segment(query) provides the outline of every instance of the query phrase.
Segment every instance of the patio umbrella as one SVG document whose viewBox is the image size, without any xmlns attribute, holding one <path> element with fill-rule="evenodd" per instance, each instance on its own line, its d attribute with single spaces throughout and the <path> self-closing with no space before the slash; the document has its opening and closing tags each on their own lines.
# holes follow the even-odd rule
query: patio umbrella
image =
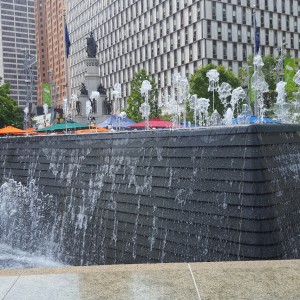
<svg viewBox="0 0 300 300">
<path fill-rule="evenodd" d="M 3 135 L 19 135 L 26 134 L 26 131 L 12 126 L 9 126 L 5 127 L 1 129 L 0 130 L 0 134 Z"/>
<path fill-rule="evenodd" d="M 109 132 L 111 131 L 103 127 L 92 125 L 91 128 L 86 129 L 76 130 L 75 133 L 81 134 L 103 132 Z"/>
<path fill-rule="evenodd" d="M 156 119 L 149 120 L 149 127 L 154 128 L 174 128 L 174 126 L 172 122 L 162 120 L 158 118 L 154 118 Z M 146 122 L 144 121 L 133 125 L 128 128 L 132 129 L 144 129 L 146 126 Z M 181 128 L 182 126 L 178 125 L 177 128 Z"/>
<path fill-rule="evenodd" d="M 37 132 L 44 132 L 59 131 L 72 130 L 81 129 L 85 129 L 90 127 L 86 124 L 77 123 L 72 121 L 70 121 L 66 123 L 61 123 L 55 124 L 51 126 L 43 128 L 37 130 Z"/>
<path fill-rule="evenodd" d="M 126 117 L 126 118 L 117 117 L 117 116 L 112 115 L 104 121 L 96 125 L 99 126 L 104 127 L 108 127 L 108 125 L 111 125 L 113 129 L 121 127 L 122 128 L 127 128 L 132 125 L 136 124 L 136 122 L 135 122 L 130 119 Z"/>
<path fill-rule="evenodd" d="M 273 123 L 280 124 L 281 122 L 280 120 L 268 118 L 266 117 L 264 117 L 262 123 Z M 258 123 L 260 122 L 259 117 L 255 116 L 251 116 L 249 120 L 249 123 L 252 124 Z M 237 124 L 238 123 L 238 119 L 236 118 L 234 118 L 233 121 L 234 124 Z"/>
<path fill-rule="evenodd" d="M 36 129 L 32 128 L 28 128 L 25 132 L 25 134 L 32 135 L 37 135 L 40 133 L 36 132 Z"/>
</svg>

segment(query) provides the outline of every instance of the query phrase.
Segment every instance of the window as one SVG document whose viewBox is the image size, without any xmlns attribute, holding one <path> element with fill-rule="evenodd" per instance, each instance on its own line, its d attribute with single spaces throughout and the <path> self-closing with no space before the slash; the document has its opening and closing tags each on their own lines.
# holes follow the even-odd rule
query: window
<svg viewBox="0 0 300 300">
<path fill-rule="evenodd" d="M 197 50 L 198 54 L 198 59 L 202 58 L 201 57 L 201 43 L 199 40 L 197 44 L 197 48 L 198 52 Z"/>
<path fill-rule="evenodd" d="M 213 43 L 213 58 L 217 58 L 217 41 L 214 40 Z"/>
<path fill-rule="evenodd" d="M 270 19 L 269 20 L 270 24 L 270 28 L 274 27 L 273 26 L 273 16 L 271 12 L 270 15 Z"/>
<path fill-rule="evenodd" d="M 248 26 L 247 31 L 247 43 L 249 43 L 250 45 L 251 41 L 251 30 Z"/>
<path fill-rule="evenodd" d="M 228 24 L 228 41 L 232 41 L 232 25 L 230 24 Z"/>
<path fill-rule="evenodd" d="M 223 42 L 223 55 L 224 59 L 227 59 L 227 42 Z"/>
<path fill-rule="evenodd" d="M 227 21 L 227 15 L 226 4 L 223 4 L 222 7 L 222 13 L 223 21 Z"/>
<path fill-rule="evenodd" d="M 242 42 L 241 26 L 242 25 L 238 25 L 238 32 L 237 30 L 238 38 L 238 42 Z"/>
<path fill-rule="evenodd" d="M 234 4 L 232 13 L 233 23 L 235 23 L 237 22 L 236 13 L 236 7 Z"/>
<path fill-rule="evenodd" d="M 246 44 L 243 44 L 243 61 L 246 61 L 247 59 L 247 51 Z"/>
<path fill-rule="evenodd" d="M 212 19 L 214 19 L 215 21 L 216 17 L 216 3 L 214 0 L 212 3 Z"/>
<path fill-rule="evenodd" d="M 237 60 L 237 43 L 233 43 L 233 60 Z"/>
<path fill-rule="evenodd" d="M 221 22 L 218 22 L 218 29 L 217 27 L 218 35 L 218 39 L 221 40 L 222 38 L 222 26 Z"/>
<path fill-rule="evenodd" d="M 246 10 L 244 6 L 242 9 L 242 23 L 245 24 L 246 24 Z"/>
<path fill-rule="evenodd" d="M 189 43 L 188 36 L 188 29 L 186 26 L 185 31 L 185 44 L 188 44 Z"/>
<path fill-rule="evenodd" d="M 189 61 L 192 62 L 193 60 L 193 52 L 192 45 L 190 45 L 189 48 Z"/>
<path fill-rule="evenodd" d="M 211 38 L 211 21 L 209 20 L 207 20 L 207 38 Z"/>
<path fill-rule="evenodd" d="M 261 27 L 264 27 L 265 26 L 264 21 L 264 15 L 262 11 L 261 14 L 260 20 L 261 24 Z"/>
</svg>

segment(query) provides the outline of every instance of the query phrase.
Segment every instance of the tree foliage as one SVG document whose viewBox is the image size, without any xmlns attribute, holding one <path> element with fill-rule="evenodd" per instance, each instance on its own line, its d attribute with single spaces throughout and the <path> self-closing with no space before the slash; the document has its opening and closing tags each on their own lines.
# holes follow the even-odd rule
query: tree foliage
<svg viewBox="0 0 300 300">
<path fill-rule="evenodd" d="M 262 57 L 264 65 L 262 69 L 264 76 L 265 76 L 265 80 L 269 86 L 269 90 L 268 92 L 264 94 L 264 101 L 267 109 L 268 109 L 273 105 L 275 100 L 276 100 L 276 72 L 275 74 L 276 61 L 275 57 L 271 55 L 267 55 L 267 56 Z M 251 55 L 248 58 L 247 63 L 249 68 L 249 72 L 250 80 L 252 77 L 254 72 L 253 57 L 255 56 Z M 239 75 L 242 81 L 246 86 L 247 76 L 248 76 L 248 72 L 245 67 L 239 70 Z M 253 103 L 254 97 L 253 92 L 251 92 L 251 100 Z"/>
<path fill-rule="evenodd" d="M 18 128 L 22 128 L 23 126 L 23 114 L 22 110 L 18 106 L 17 102 L 10 96 L 11 92 L 9 83 L 4 83 L 0 85 L 0 128 L 2 128 L 9 125 L 12 125 Z"/>
<path fill-rule="evenodd" d="M 140 94 L 140 89 L 144 80 L 148 80 L 151 83 L 152 89 L 149 93 L 150 116 L 149 117 L 150 119 L 158 117 L 161 115 L 161 110 L 158 106 L 157 98 L 158 94 L 157 86 L 154 80 L 149 77 L 144 69 L 136 73 L 133 78 L 131 82 L 131 92 L 127 100 L 127 106 L 126 113 L 129 118 L 136 122 L 142 122 L 142 116 L 140 111 L 139 111 L 141 104 L 145 101 L 144 97 Z"/>
<path fill-rule="evenodd" d="M 265 80 L 269 86 L 269 91 L 264 94 L 264 101 L 267 109 L 272 109 L 276 100 L 277 95 L 276 88 L 276 70 L 277 58 L 272 55 L 267 55 L 262 57 L 264 65 L 262 69 L 265 77 Z M 285 60 L 285 68 L 288 64 L 292 70 L 284 69 L 284 80 L 287 81 L 286 89 L 287 99 L 293 99 L 293 92 L 297 91 L 297 88 L 292 79 L 296 72 L 293 59 L 287 56 Z M 249 67 L 250 65 L 249 73 L 251 79 L 254 73 L 253 60 L 253 55 L 250 55 L 247 61 Z M 241 68 L 239 71 L 239 75 L 241 79 L 245 82 L 247 77 L 247 72 L 246 68 Z M 253 101 L 253 92 L 250 99 Z"/>
<path fill-rule="evenodd" d="M 216 69 L 219 73 L 219 84 L 226 82 L 231 85 L 233 89 L 241 85 L 241 80 L 236 76 L 235 76 L 233 72 L 227 69 L 222 65 L 216 66 L 212 64 L 207 64 L 209 65 L 199 67 L 194 74 L 192 74 L 189 81 L 190 85 L 190 95 L 196 94 L 198 97 L 210 99 L 210 103 L 209 112 L 212 112 L 213 106 L 213 92 L 209 92 L 208 89 L 209 85 L 209 81 L 206 75 L 208 71 L 212 69 Z M 214 105 L 216 110 L 221 114 L 223 114 L 224 109 L 218 96 L 217 90 L 215 94 L 214 100 L 215 99 Z M 187 114 L 189 115 L 192 113 L 190 112 Z"/>
</svg>

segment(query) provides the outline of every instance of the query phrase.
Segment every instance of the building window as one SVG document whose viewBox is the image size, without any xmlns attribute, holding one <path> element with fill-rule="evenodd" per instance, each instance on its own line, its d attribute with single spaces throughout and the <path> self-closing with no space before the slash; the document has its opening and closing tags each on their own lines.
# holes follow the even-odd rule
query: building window
<svg viewBox="0 0 300 300">
<path fill-rule="evenodd" d="M 223 4 L 222 7 L 222 13 L 223 21 L 227 21 L 227 15 L 226 4 Z"/>
<path fill-rule="evenodd" d="M 216 18 L 216 3 L 214 0 L 212 3 L 212 19 L 215 20 Z"/>
<path fill-rule="evenodd" d="M 262 27 L 266 26 L 264 24 L 264 15 L 262 11 L 261 13 L 261 18 L 260 19 L 261 23 L 261 27 Z"/>
<path fill-rule="evenodd" d="M 270 19 L 269 20 L 270 24 L 270 28 L 273 28 L 273 16 L 271 12 L 270 14 Z"/>
<path fill-rule="evenodd" d="M 233 23 L 236 23 L 237 22 L 236 13 L 236 6 L 233 6 L 232 16 L 233 20 Z"/>
<path fill-rule="evenodd" d="M 250 45 L 251 41 L 251 30 L 248 26 L 247 31 L 247 43 L 249 43 Z"/>
<path fill-rule="evenodd" d="M 237 43 L 233 43 L 233 60 L 237 60 Z"/>
<path fill-rule="evenodd" d="M 246 9 L 244 6 L 242 9 L 242 22 L 245 26 L 246 22 Z"/>
<path fill-rule="evenodd" d="M 192 62 L 193 60 L 193 52 L 192 45 L 190 45 L 189 48 L 189 61 Z"/>
<path fill-rule="evenodd" d="M 211 21 L 209 20 L 207 20 L 207 38 L 211 38 Z"/>
<path fill-rule="evenodd" d="M 230 24 L 228 24 L 228 41 L 232 41 L 232 25 Z"/>
<path fill-rule="evenodd" d="M 186 26 L 185 31 L 185 44 L 188 44 L 189 43 L 188 36 L 188 29 Z"/>
<path fill-rule="evenodd" d="M 227 42 L 223 42 L 223 55 L 224 59 L 227 59 Z"/>
<path fill-rule="evenodd" d="M 241 28 L 241 25 L 238 25 L 238 32 L 237 30 L 238 38 L 238 42 L 242 42 Z"/>
<path fill-rule="evenodd" d="M 217 27 L 218 34 L 218 39 L 221 40 L 222 38 L 222 23 L 220 22 L 218 22 L 218 29 Z"/>
<path fill-rule="evenodd" d="M 217 58 L 217 41 L 214 40 L 213 43 L 213 58 Z"/>
<path fill-rule="evenodd" d="M 198 50 L 197 48 L 198 52 L 197 50 L 198 54 L 198 59 L 202 58 L 201 57 L 201 43 L 199 40 L 197 46 Z"/>
</svg>

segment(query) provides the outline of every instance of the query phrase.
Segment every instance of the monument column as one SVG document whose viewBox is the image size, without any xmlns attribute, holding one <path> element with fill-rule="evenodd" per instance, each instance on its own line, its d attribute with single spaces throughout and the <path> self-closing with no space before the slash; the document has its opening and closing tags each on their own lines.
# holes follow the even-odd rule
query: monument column
<svg viewBox="0 0 300 300">
<path fill-rule="evenodd" d="M 100 81 L 99 68 L 99 62 L 97 58 L 95 58 L 87 57 L 85 60 L 86 68 L 85 81 L 85 85 L 89 93 L 89 97 L 91 97 L 91 94 L 93 91 L 96 92 Z M 102 112 L 103 102 L 101 97 L 97 102 L 97 114 L 103 115 L 102 114 Z"/>
</svg>

